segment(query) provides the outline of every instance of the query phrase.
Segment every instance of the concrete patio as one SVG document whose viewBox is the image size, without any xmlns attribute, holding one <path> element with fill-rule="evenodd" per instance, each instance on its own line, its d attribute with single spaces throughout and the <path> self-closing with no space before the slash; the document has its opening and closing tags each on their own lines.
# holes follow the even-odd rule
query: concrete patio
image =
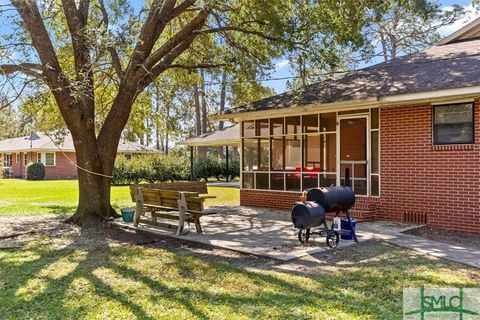
<svg viewBox="0 0 480 320">
<path fill-rule="evenodd" d="M 146 224 L 141 224 L 136 227 L 131 223 L 126 223 L 118 219 L 114 224 L 121 227 L 144 231 L 214 246 L 239 252 L 267 257 L 282 261 L 287 261 L 309 255 L 331 250 L 326 244 L 325 238 L 313 234 L 307 244 L 300 244 L 297 238 L 297 230 L 293 228 L 289 212 L 268 209 L 237 206 L 211 207 L 207 210 L 215 212 L 215 214 L 203 216 L 201 221 L 204 234 L 196 234 L 193 224 L 188 235 L 176 236 L 174 230 L 165 230 Z M 357 235 L 360 242 L 372 239 L 377 239 L 424 253 L 480 268 L 480 251 L 473 250 L 425 239 L 401 233 L 408 229 L 418 227 L 417 225 L 395 222 L 378 221 L 376 222 L 361 223 L 357 225 Z M 340 240 L 338 248 L 355 245 L 354 241 Z"/>
</svg>

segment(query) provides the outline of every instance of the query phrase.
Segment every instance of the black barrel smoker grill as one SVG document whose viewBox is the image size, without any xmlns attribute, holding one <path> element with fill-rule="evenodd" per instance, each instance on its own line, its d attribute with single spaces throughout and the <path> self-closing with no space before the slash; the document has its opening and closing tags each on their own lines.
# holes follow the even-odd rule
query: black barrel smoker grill
<svg viewBox="0 0 480 320">
<path fill-rule="evenodd" d="M 301 243 L 307 243 L 311 235 L 315 234 L 326 237 L 327 245 L 333 248 L 338 245 L 340 234 L 351 234 L 355 242 L 358 242 L 349 212 L 348 211 L 355 204 L 355 194 L 349 186 L 348 170 L 346 173 L 346 186 L 336 186 L 321 188 L 313 188 L 308 190 L 306 194 L 307 198 L 305 203 L 297 202 L 292 210 L 291 217 L 293 224 L 298 230 L 298 238 Z M 335 212 L 337 217 L 342 212 L 345 214 L 349 224 L 350 230 L 334 230 L 333 221 L 331 228 L 327 228 L 326 213 Z M 323 229 L 321 228 L 313 229 L 323 225 Z"/>
</svg>

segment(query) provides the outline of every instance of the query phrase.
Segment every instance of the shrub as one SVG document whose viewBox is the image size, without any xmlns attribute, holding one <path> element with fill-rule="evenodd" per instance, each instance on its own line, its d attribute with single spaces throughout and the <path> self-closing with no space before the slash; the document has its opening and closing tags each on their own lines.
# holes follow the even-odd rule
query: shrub
<svg viewBox="0 0 480 320">
<path fill-rule="evenodd" d="M 113 171 L 113 175 L 112 184 L 117 185 L 126 185 L 130 183 L 128 176 L 130 161 L 121 155 L 116 158 L 114 167 Z"/>
<path fill-rule="evenodd" d="M 27 166 L 27 180 L 43 180 L 45 177 L 45 166 L 41 163 L 36 162 L 38 163 L 32 163 Z"/>
<path fill-rule="evenodd" d="M 236 159 L 229 159 L 228 168 L 228 170 L 229 180 L 233 180 L 235 177 L 239 177 L 240 175 L 240 161 Z M 226 160 L 222 158 L 222 176 L 225 177 L 227 176 L 226 164 Z"/>
<path fill-rule="evenodd" d="M 175 181 L 188 180 L 190 177 L 190 163 L 188 158 L 186 155 L 177 153 L 170 153 L 169 155 L 163 156 L 162 161 L 165 172 L 164 176 L 166 181 L 171 181 L 171 182 Z"/>
<path fill-rule="evenodd" d="M 153 154 L 133 156 L 130 160 L 127 159 L 123 156 L 118 156 L 116 160 L 113 172 L 113 177 L 112 184 L 117 185 L 137 184 L 143 181 L 151 183 L 159 182 L 185 180 L 189 179 L 189 161 L 185 154 L 174 152 L 168 155 Z"/>
<path fill-rule="evenodd" d="M 223 171 L 221 162 L 219 159 L 212 156 L 207 156 L 196 159 L 194 166 L 194 171 L 195 177 L 199 179 L 203 179 L 208 182 L 209 177 L 216 177 L 219 181 Z"/>
</svg>

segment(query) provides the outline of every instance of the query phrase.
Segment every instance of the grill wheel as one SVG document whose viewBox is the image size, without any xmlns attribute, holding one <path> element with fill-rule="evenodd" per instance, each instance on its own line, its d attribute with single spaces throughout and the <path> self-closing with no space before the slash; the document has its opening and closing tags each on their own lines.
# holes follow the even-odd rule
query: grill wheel
<svg viewBox="0 0 480 320">
<path fill-rule="evenodd" d="M 302 243 L 307 243 L 309 239 L 310 235 L 310 228 L 306 229 L 300 229 L 298 232 L 298 240 Z"/>
<path fill-rule="evenodd" d="M 338 232 L 331 230 L 330 229 L 327 233 L 326 241 L 327 245 L 331 248 L 336 248 L 339 242 L 339 236 Z"/>
</svg>

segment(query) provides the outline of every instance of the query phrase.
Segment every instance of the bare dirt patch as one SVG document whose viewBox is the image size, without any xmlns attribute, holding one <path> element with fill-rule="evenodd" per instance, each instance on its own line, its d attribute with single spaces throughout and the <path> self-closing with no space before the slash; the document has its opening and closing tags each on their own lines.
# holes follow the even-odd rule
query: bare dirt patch
<svg viewBox="0 0 480 320">
<path fill-rule="evenodd" d="M 452 231 L 439 229 L 435 229 L 425 226 L 404 231 L 404 233 L 414 235 L 423 238 L 437 241 L 457 246 L 473 248 L 480 251 L 480 234 Z"/>
</svg>

